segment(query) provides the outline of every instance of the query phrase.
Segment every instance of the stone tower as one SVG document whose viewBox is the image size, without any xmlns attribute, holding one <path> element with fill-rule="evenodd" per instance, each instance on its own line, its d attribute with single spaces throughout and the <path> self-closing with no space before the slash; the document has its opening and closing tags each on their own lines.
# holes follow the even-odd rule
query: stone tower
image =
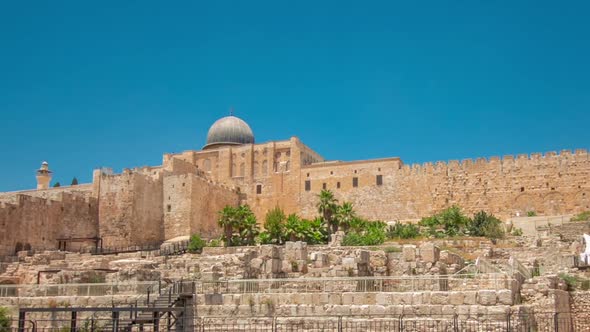
<svg viewBox="0 0 590 332">
<path fill-rule="evenodd" d="M 45 160 L 44 162 L 42 162 L 41 168 L 36 171 L 37 187 L 37 189 L 48 189 L 52 176 L 52 172 L 48 169 L 48 164 Z"/>
</svg>

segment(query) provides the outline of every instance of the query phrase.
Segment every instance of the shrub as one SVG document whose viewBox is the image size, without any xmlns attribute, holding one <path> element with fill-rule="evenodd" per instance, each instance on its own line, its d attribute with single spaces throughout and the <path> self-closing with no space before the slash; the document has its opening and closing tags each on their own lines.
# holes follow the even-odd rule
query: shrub
<svg viewBox="0 0 590 332">
<path fill-rule="evenodd" d="M 521 228 L 514 228 L 512 231 L 512 235 L 517 236 L 522 236 L 523 234 L 523 232 Z"/>
<path fill-rule="evenodd" d="M 590 211 L 586 211 L 581 213 L 571 218 L 571 221 L 589 221 L 590 219 Z"/>
<path fill-rule="evenodd" d="M 4 307 L 0 307 L 0 332 L 7 332 L 11 330 L 11 319 L 9 315 L 8 309 Z"/>
<path fill-rule="evenodd" d="M 576 276 L 571 275 L 564 273 L 560 273 L 558 276 L 562 279 L 564 280 L 568 287 L 568 290 L 572 291 L 572 290 L 576 289 L 580 281 Z"/>
<path fill-rule="evenodd" d="M 537 216 L 537 213 L 534 211 L 527 211 L 527 215 L 528 217 L 532 217 Z"/>
<path fill-rule="evenodd" d="M 281 244 L 284 240 L 283 236 L 285 231 L 285 227 L 286 217 L 282 209 L 277 206 L 273 209 L 267 212 L 265 219 L 264 227 L 266 231 L 267 235 L 270 240 L 269 244 L 270 243 Z"/>
<path fill-rule="evenodd" d="M 205 247 L 207 243 L 197 234 L 195 234 L 191 236 L 189 244 L 187 248 L 189 252 L 194 253 L 198 253 L 202 252 L 203 247 Z"/>
<path fill-rule="evenodd" d="M 222 238 L 227 246 L 254 245 L 259 232 L 259 227 L 254 214 L 248 205 L 242 205 L 238 207 L 233 207 L 228 205 L 222 209 L 219 213 L 218 225 L 223 228 L 223 232 L 224 234 Z"/>
<path fill-rule="evenodd" d="M 502 223 L 499 219 L 495 217 L 491 214 L 488 214 L 484 211 L 480 211 L 474 215 L 474 217 L 470 224 L 469 231 L 471 235 L 476 236 L 481 236 L 493 239 L 503 238 L 505 234 Z"/>
<path fill-rule="evenodd" d="M 207 245 L 209 247 L 221 247 L 222 245 L 222 240 L 218 238 L 214 239 L 211 239 Z"/>
<path fill-rule="evenodd" d="M 391 239 L 395 238 L 406 239 L 410 239 L 415 238 L 420 236 L 420 231 L 419 227 L 413 224 L 405 224 L 397 223 L 388 227 L 387 232 L 387 237 Z"/>
<path fill-rule="evenodd" d="M 436 237 L 452 236 L 463 235 L 467 233 L 470 222 L 470 219 L 463 214 L 458 206 L 453 206 L 441 212 L 430 217 L 423 218 L 419 223 L 420 226 L 426 227 L 429 235 Z"/>
<path fill-rule="evenodd" d="M 364 227 L 361 229 L 360 227 L 346 234 L 342 242 L 342 246 L 363 246 L 378 245 L 383 244 L 386 238 L 385 223 L 381 221 L 362 221 L 357 220 L 357 228 L 361 223 Z"/>
</svg>

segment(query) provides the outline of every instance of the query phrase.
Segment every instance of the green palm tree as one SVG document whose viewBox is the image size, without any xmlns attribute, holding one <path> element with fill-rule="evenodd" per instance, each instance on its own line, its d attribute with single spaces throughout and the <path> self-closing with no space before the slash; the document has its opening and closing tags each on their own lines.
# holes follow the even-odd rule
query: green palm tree
<svg viewBox="0 0 590 332">
<path fill-rule="evenodd" d="M 285 225 L 285 237 L 289 239 L 289 241 L 293 241 L 304 240 L 305 238 L 304 230 L 302 226 L 302 222 L 300 218 L 295 214 L 290 214 L 287 218 Z"/>
<path fill-rule="evenodd" d="M 224 234 L 225 246 L 227 247 L 231 246 L 231 243 L 233 235 L 233 230 L 237 223 L 237 209 L 233 207 L 228 205 L 223 208 L 219 213 L 218 225 L 223 229 Z"/>
<path fill-rule="evenodd" d="M 334 219 L 334 215 L 336 211 L 337 207 L 337 201 L 331 191 L 323 189 L 318 196 L 319 197 L 319 201 L 317 205 L 318 211 L 321 215 L 328 228 L 328 233 L 331 233 L 332 229 L 335 233 L 338 229 L 337 223 Z"/>
<path fill-rule="evenodd" d="M 338 225 L 342 227 L 343 231 L 347 232 L 350 227 L 352 221 L 356 218 L 356 214 L 353 207 L 352 203 L 348 202 L 343 202 L 341 206 L 337 206 L 336 214 L 336 218 L 338 222 Z"/>
</svg>

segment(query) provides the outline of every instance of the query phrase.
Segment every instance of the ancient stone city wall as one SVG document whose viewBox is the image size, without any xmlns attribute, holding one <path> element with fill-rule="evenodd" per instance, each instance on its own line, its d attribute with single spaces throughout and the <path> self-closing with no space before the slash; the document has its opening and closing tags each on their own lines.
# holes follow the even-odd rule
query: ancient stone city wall
<svg viewBox="0 0 590 332">
<path fill-rule="evenodd" d="M 89 238 L 98 236 L 98 208 L 96 199 L 80 197 L 61 192 L 57 200 L 47 199 L 25 195 L 16 195 L 16 204 L 6 203 L 0 203 L 0 255 L 13 255 L 16 251 L 25 249 L 42 250 L 54 250 L 58 248 L 58 239 L 67 238 Z M 93 246 L 93 241 L 67 244 L 73 249 L 82 245 Z"/>
<path fill-rule="evenodd" d="M 163 240 L 163 205 L 162 177 L 158 174 L 125 170 L 122 174 L 112 175 L 101 174 L 98 179 L 99 205 L 99 233 L 105 247 L 140 245 L 159 242 Z"/>
<path fill-rule="evenodd" d="M 468 213 L 485 210 L 504 218 L 516 215 L 526 215 L 527 211 L 549 215 L 575 213 L 590 209 L 590 160 L 586 150 L 575 150 L 577 152 L 563 151 L 559 154 L 553 153 L 512 156 L 484 158 L 473 160 L 426 163 L 422 165 L 403 165 L 394 159 L 389 159 L 359 162 L 312 165 L 301 168 L 301 193 L 299 197 L 302 214 L 307 217 L 316 215 L 317 194 L 324 188 L 332 190 L 340 201 L 351 201 L 359 213 L 365 217 L 384 220 L 417 219 L 455 204 L 460 206 Z M 377 184 L 379 175 L 383 184 Z M 307 180 L 310 191 L 306 190 Z M 357 180 L 357 186 L 352 185 Z"/>
</svg>

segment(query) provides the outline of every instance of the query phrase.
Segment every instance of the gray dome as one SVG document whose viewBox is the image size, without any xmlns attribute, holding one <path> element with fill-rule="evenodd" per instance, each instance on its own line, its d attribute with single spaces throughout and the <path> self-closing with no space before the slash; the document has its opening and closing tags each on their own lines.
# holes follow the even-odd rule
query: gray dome
<svg viewBox="0 0 590 332">
<path fill-rule="evenodd" d="M 210 128 L 208 132 L 206 145 L 202 148 L 204 149 L 217 147 L 227 145 L 254 144 L 254 136 L 252 131 L 248 124 L 240 118 L 233 116 L 227 116 L 216 121 Z"/>
</svg>

